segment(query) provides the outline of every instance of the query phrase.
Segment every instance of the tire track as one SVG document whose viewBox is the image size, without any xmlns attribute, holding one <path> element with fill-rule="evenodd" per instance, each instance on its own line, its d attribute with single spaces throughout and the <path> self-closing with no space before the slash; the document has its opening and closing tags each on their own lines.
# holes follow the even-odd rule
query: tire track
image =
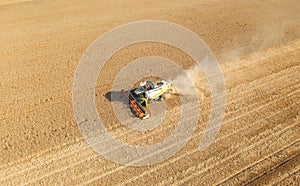
<svg viewBox="0 0 300 186">
<path fill-rule="evenodd" d="M 280 185 L 284 186 L 283 185 L 287 186 L 285 185 L 294 186 L 298 186 L 300 183 L 300 170 L 291 174 L 290 175 L 290 176 L 282 180 L 275 184 L 273 185 L 279 185 L 282 186 Z"/>
<path fill-rule="evenodd" d="M 247 91 L 249 90 L 248 88 Z M 274 88 L 273 86 L 272 88 Z M 250 96 L 252 96 L 251 94 Z M 250 91 L 251 91 L 251 90 L 250 89 Z"/>
<path fill-rule="evenodd" d="M 285 45 L 278 47 L 274 47 L 265 51 L 261 51 L 251 55 L 247 55 L 246 60 L 239 61 L 239 60 L 232 61 L 230 62 L 234 64 L 237 62 L 235 61 L 237 61 L 243 64 L 248 62 L 251 61 L 251 63 L 249 63 L 253 66 L 253 70 L 258 68 L 257 64 L 253 65 L 256 61 L 262 61 L 262 59 L 258 60 L 259 58 L 253 61 L 249 59 L 255 58 L 250 56 L 264 56 L 263 59 L 267 59 L 273 57 L 275 57 L 279 55 L 284 55 L 282 54 L 288 55 L 289 52 L 292 52 L 300 48 L 300 41 L 296 40 L 289 45 Z M 241 65 L 241 66 L 237 68 L 233 68 L 226 71 L 224 71 L 225 77 L 227 73 L 232 72 L 235 70 L 239 69 L 239 70 L 244 68 L 245 66 L 246 65 Z M 102 88 L 109 87 L 111 83 L 107 83 L 105 84 L 101 84 L 94 88 L 96 88 L 96 89 L 101 87 Z M 235 83 L 234 87 L 239 86 L 250 83 L 249 81 L 244 83 L 238 82 L 240 83 Z M 239 79 L 237 78 L 241 75 L 238 73 L 231 76 L 229 77 L 233 79 Z M 57 92 L 61 92 L 60 88 L 59 90 L 53 92 L 49 92 L 52 93 L 56 94 L 52 97 L 43 99 L 51 99 L 55 97 Z M 69 97 L 71 93 L 67 93 L 67 94 L 60 95 L 60 97 Z M 204 77 L 199 81 L 205 81 L 206 77 Z M 259 64 L 259 66 L 263 66 L 266 64 L 262 63 L 264 64 Z M 21 110 L 25 108 L 20 108 L 17 110 Z M 31 103 L 35 105 L 37 103 Z M 243 71 L 240 73 L 244 73 Z M 223 64 L 220 65 L 223 66 Z M 299 65 L 300 64 L 296 65 L 299 66 Z M 210 75 L 213 76 L 213 75 L 214 74 Z M 273 74 L 268 74 L 271 75 Z M 260 79 L 262 78 L 257 78 Z"/>
<path fill-rule="evenodd" d="M 277 168 L 279 165 L 287 159 L 290 159 L 290 157 L 293 157 L 299 153 L 300 142 L 299 140 L 289 146 L 283 148 L 271 155 L 265 158 L 255 162 L 246 168 L 239 171 L 222 181 L 217 184 L 218 185 L 242 185 L 246 184 L 247 180 L 255 179 L 254 178 L 254 176 L 259 175 L 263 175 L 268 170 Z"/>
<path fill-rule="evenodd" d="M 297 154 L 297 155 L 283 162 L 277 167 L 261 176 L 249 181 L 247 184 L 248 185 L 271 185 L 276 183 L 284 179 L 289 177 L 290 175 L 299 171 L 300 171 L 300 163 L 299 165 L 300 159 L 300 153 Z"/>
<path fill-rule="evenodd" d="M 220 140 L 217 138 L 215 142 L 216 143 Z M 259 121 L 255 123 L 256 124 L 260 123 L 259 122 Z M 164 165 L 166 164 L 164 164 L 160 166 L 158 167 L 160 167 Z M 238 131 L 240 130 L 236 131 L 234 132 L 240 132 Z M 198 136 L 194 136 L 194 138 L 196 137 Z M 227 124 L 225 123 L 224 123 L 225 125 Z M 278 113 L 274 114 L 275 115 Z M 186 153 L 189 154 L 191 153 Z M 149 173 L 150 173 L 150 172 L 146 172 Z M 145 174 L 140 174 L 143 175 Z M 196 149 L 195 151 L 197 151 Z M 194 153 L 193 151 L 192 153 Z M 152 172 L 154 171 L 150 171 Z M 231 135 L 232 135 L 232 134 L 231 133 Z M 223 139 L 223 138 L 222 137 L 222 139 Z M 167 162 L 167 164 L 168 164 L 168 163 Z M 155 170 L 156 170 L 156 169 L 155 168 Z"/>
<path fill-rule="evenodd" d="M 82 150 L 81 152 L 85 150 L 86 149 Z M 88 147 L 87 146 L 87 148 L 88 148 Z M 78 152 L 77 151 L 77 153 L 78 153 Z M 96 156 L 95 155 L 95 157 L 96 157 Z"/>
<path fill-rule="evenodd" d="M 179 157 L 173 160 L 170 160 L 170 161 L 163 164 L 158 167 L 155 168 L 155 169 L 144 172 L 144 173 L 137 176 L 131 179 L 124 183 L 121 184 L 123 185 L 127 185 L 125 184 L 130 183 L 133 181 L 141 178 L 142 177 L 155 171 L 159 168 L 161 168 L 164 166 L 169 165 L 169 164 L 179 160 L 185 156 L 179 156 Z M 236 131 L 235 129 L 233 133 L 230 133 L 230 135 L 226 135 L 226 136 L 221 138 L 221 137 L 216 139 L 215 142 L 215 144 L 218 144 L 224 148 L 223 145 L 218 141 L 225 141 L 226 137 L 230 136 L 234 136 L 234 134 L 239 133 L 241 133 L 241 131 L 246 129 L 255 125 L 259 125 L 260 124 L 262 120 L 259 120 L 254 123 L 253 123 L 249 126 L 250 125 L 246 125 L 246 127 L 242 127 L 238 130 Z M 209 159 L 204 162 L 206 163 L 199 164 L 199 169 L 201 169 L 203 171 L 207 170 L 212 167 L 218 165 L 216 164 L 212 164 L 214 165 L 207 168 L 204 170 L 203 168 L 205 164 L 208 164 L 207 161 L 215 161 L 211 158 L 209 158 Z M 197 149 L 195 149 L 193 150 L 188 152 L 187 155 L 191 155 L 197 152 Z M 276 113 L 276 111 L 274 114 L 270 115 L 271 116 L 266 118 L 276 117 L 280 112 Z M 212 152 L 210 152 L 210 154 L 215 154 Z M 213 149 L 218 149 L 219 151 L 219 148 L 215 148 Z M 222 161 L 225 161 L 223 158 Z M 227 147 L 226 150 L 227 151 L 228 151 Z M 226 160 L 228 158 L 227 156 Z M 202 167 L 200 166 L 203 165 Z M 193 171 L 195 170 L 194 168 Z M 287 108 L 286 110 L 288 110 Z M 218 162 L 219 164 L 219 161 Z"/>
<path fill-rule="evenodd" d="M 227 135 L 226 136 L 219 139 L 217 138 L 215 142 L 216 143 L 220 141 L 221 139 L 225 139 L 226 137 L 231 136 L 234 134 L 232 133 L 231 133 Z M 240 132 L 240 130 L 242 129 L 246 129 L 242 127 L 241 129 L 237 130 L 233 132 L 235 133 Z M 276 113 L 277 112 L 273 113 L 272 114 L 270 117 L 275 115 L 279 113 L 280 112 Z M 260 120 L 254 123 L 255 124 L 260 124 L 258 123 L 262 120 Z M 198 136 L 198 137 L 202 135 L 201 134 L 194 137 L 194 138 Z M 166 165 L 164 164 L 158 167 L 160 167 L 160 168 L 164 165 Z M 152 169 L 150 172 L 146 172 L 148 173 L 153 172 Z M 224 124 L 226 128 L 226 123 L 224 123 Z M 190 153 L 186 153 L 189 155 L 190 155 Z M 246 127 L 250 127 L 248 126 L 246 125 Z M 182 156 L 185 157 L 185 156 L 186 155 Z M 142 175 L 144 175 L 143 173 Z"/>
<path fill-rule="evenodd" d="M 248 90 L 251 91 L 251 90 L 252 89 Z M 271 73 L 271 75 L 272 75 L 272 74 Z M 246 84 L 246 83 L 245 82 L 245 84 Z M 66 95 L 66 97 L 67 97 L 67 96 Z M 250 97 L 250 96 L 249 95 L 249 97 Z"/>
<path fill-rule="evenodd" d="M 285 135 L 285 139 L 288 141 L 291 140 L 291 137 L 295 137 L 292 139 L 294 139 L 298 140 L 298 136 L 299 135 L 295 134 L 294 130 L 297 129 L 296 131 L 300 132 L 299 127 L 299 123 L 297 122 L 293 124 L 288 126 L 282 130 L 279 131 L 272 135 L 265 138 L 257 143 L 256 143 L 245 148 L 243 150 L 243 154 L 245 153 L 249 154 L 246 152 L 250 152 L 251 149 L 252 151 L 255 147 L 259 147 L 261 148 L 264 144 L 262 143 L 266 143 L 267 140 L 273 144 L 276 144 L 272 142 L 276 141 L 277 137 L 281 135 Z M 179 181 L 176 185 L 188 184 L 189 181 L 191 181 L 191 179 L 197 176 L 200 176 L 203 171 L 199 171 L 199 172 L 194 173 L 187 177 Z M 234 157 L 236 157 L 242 153 L 238 153 L 230 156 L 224 160 L 218 162 L 218 163 L 220 162 L 224 163 Z M 217 165 L 213 165 L 206 169 L 206 171 L 211 168 L 215 167 Z M 203 181 L 203 178 L 201 178 L 201 181 Z M 204 183 L 208 183 L 206 182 L 201 182 Z M 296 141 L 292 141 L 292 143 L 294 142 Z"/>
<path fill-rule="evenodd" d="M 241 96 L 245 94 L 249 94 L 246 98 L 250 98 L 254 96 L 255 94 L 256 93 L 252 90 L 259 90 L 261 87 L 261 86 L 257 87 L 253 88 L 255 89 L 247 89 L 245 93 L 242 92 L 238 94 Z M 68 99 L 69 96 L 70 98 L 70 94 L 68 95 L 62 95 L 55 98 L 53 97 L 46 99 L 44 100 L 46 101 L 41 101 L 40 104 L 46 104 L 50 101 L 54 101 L 55 99 L 59 99 L 63 98 Z M 299 66 L 298 66 L 291 68 L 294 69 L 295 67 L 295 70 L 291 72 L 288 72 L 284 78 L 286 78 L 283 80 L 288 80 L 288 79 L 291 75 L 291 73 L 294 73 L 298 71 Z M 35 111 L 41 107 L 35 108 L 31 106 L 38 106 L 33 104 L 28 107 L 33 109 L 27 112 L 26 113 L 27 114 L 31 112 Z M 278 88 L 278 86 L 271 86 L 273 87 L 269 89 L 265 91 L 264 90 L 264 94 L 274 91 L 272 90 L 276 88 Z M 278 80 L 274 80 L 274 82 L 270 82 L 264 81 L 267 82 L 266 84 L 273 83 L 273 85 L 279 84 L 276 82 L 279 82 L 280 79 L 276 79 Z M 289 81 L 289 82 L 285 84 L 281 84 L 279 85 L 284 85 L 284 88 L 286 88 L 291 85 L 287 84 L 293 81 Z M 228 93 L 228 97 L 231 95 L 233 95 L 237 92 L 233 91 L 231 91 L 229 95 Z M 231 103 L 236 103 L 242 99 L 237 99 L 233 102 Z M 3 118 L 0 120 L 10 119 L 9 117 L 7 118 Z M 269 75 L 270 79 L 272 79 L 273 75 Z M 262 83 L 262 87 L 264 86 L 266 85 Z M 14 116 L 19 116 L 15 114 Z M 277 90 L 273 90 L 276 91 L 279 89 L 275 89 Z M 22 108 L 18 109 L 21 110 Z M 260 80 L 263 81 L 263 79 Z M 20 113 L 23 114 L 25 114 L 24 113 Z M 285 69 L 284 72 L 286 71 Z M 63 102 L 58 102 L 61 103 Z M 296 78 L 295 80 L 297 80 Z M 239 91 L 238 89 L 237 91 Z M 250 91 L 250 95 L 249 93 Z M 263 96 L 262 94 L 261 96 Z M 12 112 L 11 114 L 13 114 Z"/>
<path fill-rule="evenodd" d="M 95 181 L 103 184 L 113 185 L 134 177 L 157 166 L 157 165 L 141 168 L 126 168 L 122 171 L 110 175 L 108 171 L 115 169 L 118 165 L 97 156 L 74 130 L 75 123 L 70 113 L 66 113 L 67 121 L 72 120 L 71 128 L 41 138 L 41 143 L 35 147 L 35 142 L 16 136 L 26 130 L 34 138 L 39 131 L 51 130 L 65 126 L 64 120 L 56 120 L 65 108 L 71 113 L 71 97 L 70 92 L 55 90 L 57 87 L 45 86 L 49 81 L 63 90 L 67 90 L 66 84 L 71 84 L 69 80 L 63 80 L 66 76 L 60 74 L 73 72 L 75 65 L 70 65 L 66 58 L 82 53 L 88 44 L 103 32 L 117 25 L 153 16 L 159 19 L 181 23 L 195 31 L 209 43 L 213 50 L 221 47 L 230 48 L 237 46 L 243 46 L 242 52 L 250 51 L 257 47 L 261 49 L 268 39 L 272 38 L 272 43 L 267 41 L 268 46 L 274 43 L 284 42 L 298 36 L 298 26 L 284 25 L 284 32 L 280 29 L 274 31 L 282 31 L 281 36 L 273 36 L 271 31 L 264 39 L 265 30 L 261 35 L 254 29 L 262 28 L 268 23 L 274 23 L 277 27 L 283 15 L 287 17 L 293 16 L 292 20 L 297 20 L 297 13 L 286 8 L 296 1 L 282 3 L 278 2 L 271 4 L 257 1 L 245 4 L 235 3 L 209 2 L 211 1 L 185 3 L 164 1 L 159 3 L 135 1 L 120 3 L 79 2 L 75 3 L 63 2 L 36 2 L 18 6 L 1 6 L 1 20 L 4 24 L 2 37 L 4 42 L 1 53 L 4 57 L 0 66 L 0 74 L 4 71 L 5 79 L 14 79 L 18 76 L 15 87 L 9 87 L 16 82 L 12 81 L 0 84 L 4 94 L 2 103 L 17 101 L 11 105 L 0 106 L 0 122 L 3 127 L 2 134 L 4 139 L 11 140 L 14 148 L 8 149 L 2 160 L 8 159 L 9 163 L 4 166 L 0 165 L 0 181 L 5 176 L 14 175 L 1 184 L 26 183 L 45 184 L 49 185 L 58 184 L 71 185 L 89 180 L 103 173 L 108 175 L 102 179 Z M 299 106 L 299 67 L 291 68 L 299 64 L 299 55 L 300 43 L 298 38 L 296 45 L 289 43 L 264 54 L 259 52 L 238 59 L 232 62 L 221 64 L 223 70 L 232 70 L 225 74 L 231 98 L 226 117 L 227 124 L 220 131 L 217 139 L 219 143 L 213 144 L 209 150 L 201 154 L 193 153 L 189 158 L 187 152 L 198 144 L 201 134 L 192 139 L 190 144 L 173 158 L 184 154 L 184 158 L 149 175 L 143 180 L 138 180 L 132 183 L 154 183 L 166 179 L 165 174 L 180 180 L 180 174 L 200 159 L 209 160 L 205 165 L 213 160 L 217 160 L 222 149 L 226 153 L 244 151 L 243 147 L 256 139 L 265 140 L 264 136 L 282 130 L 287 125 L 291 124 L 296 110 Z M 55 73 L 43 73 L 42 89 L 36 88 L 29 71 L 33 71 L 34 76 L 48 68 L 54 68 Z M 197 135 L 202 127 L 208 113 L 205 109 L 204 118 L 199 119 Z M 70 140 L 63 136 L 64 132 L 70 132 L 78 138 Z M 263 143 L 260 152 L 265 155 L 272 152 L 262 150 L 270 142 Z M 268 14 L 265 20 L 260 20 L 266 9 Z M 16 76 L 5 72 L 7 65 L 10 69 Z M 121 126 L 115 133 L 119 136 L 123 133 Z M 237 163 L 245 154 L 232 159 Z M 203 108 L 209 108 L 210 101 L 206 101 Z M 280 83 L 267 78 L 273 75 Z M 6 137 L 6 131 L 12 132 L 12 137 Z M 250 142 L 244 141 L 244 133 L 249 138 Z M 271 148 L 276 150 L 287 142 Z M 131 135 L 134 140 L 143 140 L 145 136 L 136 139 Z M 293 127 L 284 136 L 292 133 Z M 220 14 L 207 18 L 216 12 Z M 222 168 L 224 164 L 220 163 L 218 167 Z M 18 79 L 22 74 L 25 79 Z M 257 96 L 257 101 L 250 96 Z M 247 114 L 250 109 L 256 110 Z M 45 115 L 48 110 L 51 116 Z M 25 115 L 31 118 L 26 121 Z M 229 143 L 220 140 L 225 138 Z M 28 146 L 34 149 L 21 148 Z M 10 99 L 9 95 L 13 95 L 14 99 Z M 27 99 L 19 100 L 20 96 Z M 285 72 L 291 74 L 282 76 Z M 208 182 L 211 184 L 218 179 Z M 41 65 L 34 63 L 41 61 Z M 17 107 L 19 111 L 12 111 Z M 34 119 L 41 116 L 41 120 Z M 60 139 L 63 144 L 58 145 Z M 48 121 L 45 126 L 41 124 Z M 258 83 L 264 83 L 264 87 Z M 273 102 L 275 98 L 279 102 Z M 246 85 L 241 88 L 241 84 Z M 42 99 L 42 103 L 37 99 Z M 291 138 L 295 138 L 294 133 Z"/>
<path fill-rule="evenodd" d="M 218 167 L 214 167 L 204 174 L 200 174 L 199 176 L 201 177 L 201 182 L 206 183 L 210 182 L 211 183 L 213 178 L 211 174 L 214 174 L 214 178 L 215 182 L 218 182 L 223 179 L 227 179 L 228 175 L 229 175 L 237 169 L 241 168 L 243 169 L 247 168 L 252 167 L 253 162 L 256 163 L 257 159 L 261 161 L 265 159 L 270 156 L 272 156 L 277 152 L 282 150 L 282 148 L 287 148 L 293 144 L 299 141 L 299 138 L 295 141 L 290 141 L 290 139 L 287 139 L 284 144 L 289 144 L 287 145 L 283 145 L 280 139 L 282 138 L 280 138 L 275 140 L 276 142 L 272 143 L 267 146 L 258 146 L 251 151 L 242 155 L 242 154 L 238 156 L 238 157 L 231 160 L 229 160 L 225 162 L 221 165 L 220 166 L 222 170 L 218 169 Z M 299 122 L 296 130 L 297 132 L 300 125 L 299 126 Z M 294 131 L 293 133 L 296 138 L 297 136 Z M 246 165 L 250 163 L 250 166 Z M 296 155 L 298 154 L 296 151 Z M 263 159 L 258 159 L 261 158 Z"/>
</svg>

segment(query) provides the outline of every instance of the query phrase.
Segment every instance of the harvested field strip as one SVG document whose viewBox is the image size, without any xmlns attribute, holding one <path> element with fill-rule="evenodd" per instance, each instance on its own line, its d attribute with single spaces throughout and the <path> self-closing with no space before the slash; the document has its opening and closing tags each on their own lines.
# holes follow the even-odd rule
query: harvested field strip
<svg viewBox="0 0 300 186">
<path fill-rule="evenodd" d="M 230 110 L 226 113 L 226 117 L 222 131 L 216 140 L 212 148 L 216 148 L 219 152 L 223 148 L 228 149 L 232 148 L 232 150 L 227 151 L 226 158 L 218 161 L 217 166 L 226 167 L 226 162 L 233 158 L 239 157 L 251 150 L 257 148 L 257 144 L 261 144 L 265 141 L 269 142 L 268 138 L 274 139 L 274 136 L 266 137 L 270 130 L 263 130 L 267 128 L 271 128 L 272 132 L 276 132 L 277 137 L 283 135 L 282 131 L 290 132 L 289 128 L 294 126 L 296 130 L 299 124 L 293 124 L 287 123 L 295 120 L 291 116 L 291 112 L 289 108 L 299 107 L 299 103 L 293 100 L 299 100 L 299 82 L 297 78 L 292 81 L 287 81 L 293 74 L 297 76 L 299 69 L 298 65 L 294 67 L 282 70 L 276 73 L 252 81 L 253 89 L 250 89 L 246 86 L 243 88 L 238 97 L 233 95 L 240 91 L 234 89 L 228 93 L 232 96 L 231 102 L 227 105 L 230 109 L 234 104 L 240 104 L 241 109 L 235 110 Z M 67 149 L 60 150 L 52 156 L 41 157 L 36 160 L 36 167 L 33 163 L 27 163 L 19 165 L 15 168 L 14 164 L 9 165 L 11 171 L 6 170 L 1 177 L 1 181 L 12 181 L 12 183 L 22 183 L 41 180 L 42 179 L 44 183 L 60 177 L 69 176 L 70 172 L 66 170 L 77 168 L 72 173 L 80 174 L 76 179 L 88 181 L 86 183 L 92 182 L 112 174 L 118 175 L 118 171 L 127 168 L 122 166 L 118 167 L 114 165 L 107 167 L 103 170 L 94 173 L 87 170 L 84 172 L 78 168 L 86 166 L 83 164 L 91 165 L 99 157 L 85 144 L 81 142 L 69 146 Z M 123 183 L 128 183 L 135 181 L 143 176 L 148 175 L 152 172 L 157 171 L 153 174 L 159 174 L 159 169 L 165 166 L 169 166 L 175 162 L 187 156 L 193 156 L 196 150 L 192 150 L 187 153 L 179 155 L 180 158 L 172 158 L 170 162 L 162 164 L 139 175 Z M 207 155 L 203 157 L 204 162 L 194 170 L 201 168 L 202 171 L 194 173 L 182 180 L 183 183 L 196 176 L 201 175 L 209 181 L 210 177 L 207 171 L 212 169 L 208 165 L 216 160 L 212 158 L 208 159 Z M 245 129 L 251 128 L 248 139 L 243 141 L 245 144 L 242 149 L 238 144 L 224 144 L 224 139 L 229 138 L 230 140 L 234 139 L 234 133 L 241 132 L 245 135 Z M 262 92 L 259 98 L 261 102 L 255 102 L 252 91 L 256 88 L 255 84 L 262 88 L 264 87 L 260 85 L 264 81 L 274 85 Z M 249 165 L 235 173 L 239 175 L 246 170 L 252 168 L 260 162 L 265 162 L 268 157 L 272 157 L 272 154 L 266 154 L 263 158 L 254 162 L 249 161 Z M 254 137 L 257 135 L 262 141 L 253 144 L 250 149 L 249 144 L 251 140 L 258 140 Z M 280 149 L 287 148 L 294 142 L 292 142 L 286 146 L 279 146 L 274 152 L 280 154 Z M 214 182 L 229 179 L 233 174 L 220 176 L 220 180 Z M 282 98 L 273 101 L 277 92 Z M 241 124 L 240 122 L 244 123 L 237 132 L 234 129 Z M 279 124 L 283 117 L 286 122 Z M 262 122 L 268 125 L 257 126 Z M 203 133 L 195 135 L 198 139 Z M 78 183 L 75 178 L 70 182 Z M 168 180 L 171 182 L 178 179 L 174 177 L 174 180 Z M 61 165 L 61 168 L 57 169 L 57 165 Z M 65 148 L 68 144 L 60 146 Z M 254 126 L 256 130 L 251 132 Z M 67 99 L 68 96 L 61 97 Z M 242 154 L 237 153 L 242 150 Z M 141 140 L 144 138 L 140 138 L 136 140 Z M 254 152 L 260 152 L 258 149 Z M 275 78 L 277 81 L 272 82 Z M 300 136 L 295 136 L 296 139 Z M 32 178 L 31 181 L 27 178 Z M 232 179 L 226 180 L 231 181 Z M 230 155 L 232 153 L 235 155 Z"/>
<path fill-rule="evenodd" d="M 225 126 L 228 121 L 225 121 L 224 127 Z M 235 118 L 236 119 L 234 116 L 233 120 L 233 122 Z M 268 107 L 265 108 L 270 109 Z M 284 98 L 283 101 L 285 101 Z M 252 113 L 254 111 L 253 109 Z M 290 84 L 289 86 L 291 87 Z M 269 102 L 268 105 L 270 104 Z M 240 117 L 242 116 L 237 116 Z M 13 172 L 15 172 L 14 170 Z M 278 101 L 279 101 L 279 100 L 278 99 Z M 248 112 L 248 114 L 249 114 L 249 113 Z M 251 116 L 250 115 L 250 117 L 251 117 Z M 247 125 L 246 124 L 246 126 L 247 126 Z M 87 147 L 87 149 L 88 149 L 88 148 Z M 85 150 L 85 149 L 84 148 L 84 150 Z M 7 172 L 6 171 L 6 173 L 7 173 Z"/>
</svg>

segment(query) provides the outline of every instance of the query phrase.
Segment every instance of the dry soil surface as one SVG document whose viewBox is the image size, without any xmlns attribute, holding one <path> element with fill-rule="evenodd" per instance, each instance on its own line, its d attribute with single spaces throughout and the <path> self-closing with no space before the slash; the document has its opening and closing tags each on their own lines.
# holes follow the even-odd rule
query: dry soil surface
<svg viewBox="0 0 300 186">
<path fill-rule="evenodd" d="M 256 185 L 300 185 L 300 121 L 299 117 L 300 105 L 300 4 L 298 0 L 281 1 L 277 0 L 256 0 L 248 1 L 210 0 L 172 1 L 168 0 L 154 1 L 125 0 L 119 1 L 60 1 L 0 0 L 0 147 L 1 151 L 0 166 L 0 185 L 42 184 L 81 185 L 170 185 L 239 185 L 243 184 Z M 147 19 L 170 21 L 184 26 L 196 33 L 206 42 L 218 59 L 225 78 L 227 106 L 223 125 L 212 145 L 203 152 L 197 150 L 209 117 L 210 105 L 210 92 L 205 77 L 200 73 L 198 84 L 201 100 L 201 110 L 197 128 L 192 138 L 183 149 L 169 159 L 160 163 L 143 167 L 130 167 L 118 164 L 104 158 L 90 148 L 79 131 L 72 111 L 72 84 L 76 68 L 85 51 L 93 41 L 114 27 L 134 21 Z M 184 53 L 176 48 L 156 43 L 141 43 L 122 49 L 112 57 L 99 76 L 96 91 L 98 113 L 107 121 L 112 121 L 116 118 L 111 110 L 110 102 L 104 97 L 120 68 L 113 64 L 118 63 L 124 65 L 139 57 L 155 55 L 166 57 L 187 68 L 193 64 L 193 60 Z M 116 137 L 129 143 L 144 145 L 154 144 L 170 134 L 174 126 L 171 121 L 154 130 L 140 134 L 117 122 L 106 126 Z M 179 113 L 174 111 L 174 122 Z"/>
</svg>

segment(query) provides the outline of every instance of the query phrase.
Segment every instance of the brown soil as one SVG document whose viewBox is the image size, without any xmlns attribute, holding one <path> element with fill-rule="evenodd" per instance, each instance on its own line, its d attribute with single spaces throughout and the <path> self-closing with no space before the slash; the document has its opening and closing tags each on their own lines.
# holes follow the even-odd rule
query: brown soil
<svg viewBox="0 0 300 186">
<path fill-rule="evenodd" d="M 224 0 L 184 1 L 140 1 L 136 0 L 118 1 L 44 1 L 0 0 L 0 146 L 1 151 L 0 164 L 0 185 L 30 184 L 63 185 L 85 184 L 104 185 L 157 185 L 181 184 L 186 185 L 239 185 L 243 184 L 258 185 L 265 184 L 300 185 L 300 121 L 299 117 L 300 103 L 300 14 L 300 4 L 298 0 L 279 1 L 275 0 L 229 1 Z M 227 104 L 224 123 L 213 144 L 203 152 L 199 152 L 197 148 L 209 117 L 210 101 L 209 86 L 201 73 L 198 88 L 202 91 L 201 102 L 201 115 L 195 134 L 188 144 L 173 157 L 161 163 L 144 167 L 130 167 L 119 165 L 100 156 L 87 145 L 79 131 L 72 111 L 72 86 L 74 74 L 81 58 L 87 48 L 95 39 L 116 26 L 138 20 L 146 19 L 170 21 L 183 25 L 198 34 L 213 51 L 220 63 L 225 79 L 227 92 Z M 155 55 L 167 57 L 187 69 L 193 63 L 192 59 L 178 49 L 155 43 L 140 43 L 123 49 L 113 56 L 100 75 L 106 77 L 104 82 L 97 82 L 97 106 L 99 115 L 105 114 L 104 120 L 115 120 L 109 101 L 102 96 L 110 90 L 111 83 L 121 67 L 138 57 Z M 118 139 L 134 144 L 145 145 L 154 144 L 168 136 L 176 124 L 171 124 L 179 118 L 175 112 L 173 120 L 166 119 L 162 125 L 153 131 L 141 133 L 127 129 L 119 123 L 106 126 Z M 118 62 L 120 66 L 109 65 Z M 108 85 L 99 87 L 102 83 Z"/>
</svg>

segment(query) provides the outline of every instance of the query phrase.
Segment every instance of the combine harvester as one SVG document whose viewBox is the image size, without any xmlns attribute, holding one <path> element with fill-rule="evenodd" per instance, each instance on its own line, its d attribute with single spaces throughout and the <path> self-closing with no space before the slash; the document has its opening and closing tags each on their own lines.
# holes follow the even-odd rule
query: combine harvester
<svg viewBox="0 0 300 186">
<path fill-rule="evenodd" d="M 151 100 L 155 100 L 155 101 L 164 99 L 164 94 L 166 94 L 172 92 L 171 83 L 163 80 L 154 85 L 152 82 L 148 81 L 141 83 L 139 88 L 138 88 L 128 91 L 123 90 L 121 91 L 124 96 L 128 101 L 131 108 L 134 112 L 136 116 L 142 119 L 146 119 L 150 116 L 146 109 L 149 105 Z"/>
</svg>

